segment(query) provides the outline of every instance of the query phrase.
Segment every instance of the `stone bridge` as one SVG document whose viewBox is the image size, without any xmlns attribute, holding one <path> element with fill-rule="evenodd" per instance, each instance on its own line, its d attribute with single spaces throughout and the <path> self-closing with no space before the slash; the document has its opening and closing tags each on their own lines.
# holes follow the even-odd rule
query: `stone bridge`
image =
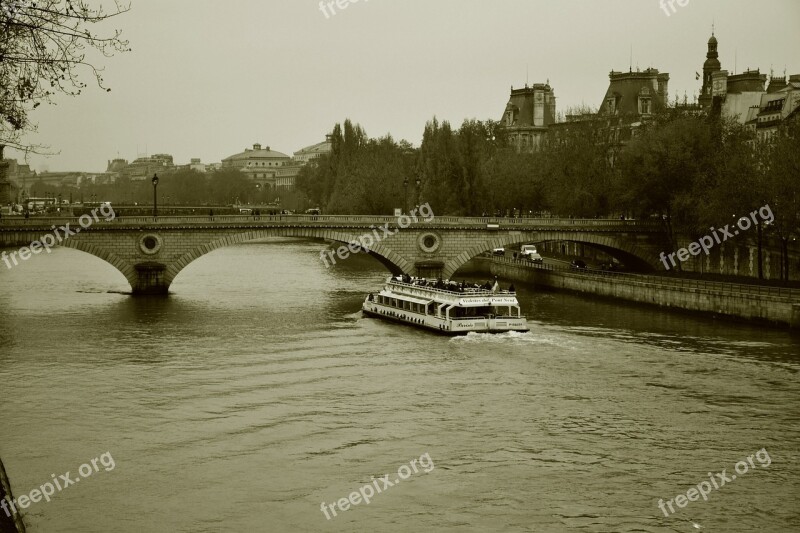
<svg viewBox="0 0 800 533">
<path fill-rule="evenodd" d="M 414 221 L 404 217 L 310 215 L 162 217 L 121 217 L 111 220 L 87 220 L 83 218 L 36 218 L 4 217 L 0 223 L 0 247 L 24 247 L 18 250 L 7 250 L 2 259 L 8 264 L 32 253 L 43 253 L 42 247 L 30 244 L 54 240 L 45 235 L 59 236 L 62 245 L 97 256 L 117 268 L 129 281 L 134 294 L 166 294 L 175 278 L 191 262 L 219 248 L 257 239 L 272 237 L 293 237 L 333 241 L 338 250 L 321 251 L 321 258 L 333 264 L 357 248 L 352 244 L 367 235 L 373 237 L 368 253 L 380 261 L 393 273 L 449 278 L 470 259 L 493 248 L 552 241 L 572 241 L 599 248 L 633 268 L 649 272 L 659 266 L 659 253 L 669 249 L 661 221 L 627 221 L 600 219 L 523 218 L 519 219 L 442 217 Z M 69 224 L 70 236 L 61 228 Z"/>
</svg>

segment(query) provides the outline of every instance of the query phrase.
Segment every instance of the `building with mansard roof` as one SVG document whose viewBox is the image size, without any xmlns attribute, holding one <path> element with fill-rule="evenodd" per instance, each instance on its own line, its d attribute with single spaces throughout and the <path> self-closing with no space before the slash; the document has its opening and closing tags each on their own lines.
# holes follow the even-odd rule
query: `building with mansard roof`
<svg viewBox="0 0 800 533">
<path fill-rule="evenodd" d="M 627 73 L 612 71 L 609 75 L 609 86 L 599 110 L 599 115 L 626 117 L 640 119 L 660 112 L 666 109 L 668 105 L 668 92 L 669 74 L 660 72 L 652 67 L 642 71 L 635 71 L 631 70 Z"/>
<path fill-rule="evenodd" d="M 781 123 L 794 113 L 800 105 L 800 75 L 793 75 L 788 78 L 763 75 L 759 69 L 748 69 L 739 74 L 730 74 L 727 70 L 723 70 L 718 59 L 718 41 L 712 32 L 704 72 L 704 80 L 699 101 L 705 112 L 719 115 L 725 118 L 734 119 L 752 129 L 762 141 L 767 140 L 776 133 Z"/>
<path fill-rule="evenodd" d="M 556 99 L 553 88 L 548 84 L 535 84 L 529 87 L 526 83 L 524 88 L 514 89 L 512 85 L 510 98 L 506 106 L 500 125 L 505 131 L 511 144 L 516 147 L 518 151 L 530 151 L 538 148 L 549 127 L 556 123 Z"/>
<path fill-rule="evenodd" d="M 787 82 L 785 77 L 776 79 L 774 92 L 767 91 L 761 95 L 760 104 L 752 109 L 747 125 L 756 132 L 759 141 L 768 141 L 776 135 L 781 124 L 791 118 L 796 119 L 800 111 L 800 75 L 792 75 Z M 770 81 L 770 88 L 774 84 Z"/>
</svg>

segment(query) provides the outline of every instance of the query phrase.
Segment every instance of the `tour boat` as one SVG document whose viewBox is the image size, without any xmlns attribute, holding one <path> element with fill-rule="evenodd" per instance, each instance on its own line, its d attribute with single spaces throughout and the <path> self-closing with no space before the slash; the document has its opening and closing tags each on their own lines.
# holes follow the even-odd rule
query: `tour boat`
<svg viewBox="0 0 800 533">
<path fill-rule="evenodd" d="M 412 325 L 449 335 L 458 335 L 473 332 L 481 333 L 522 332 L 529 332 L 526 317 L 522 316 L 515 292 L 498 290 L 497 282 L 491 290 L 463 284 L 399 276 L 388 279 L 383 289 L 377 294 L 369 294 L 362 307 L 364 315 Z"/>
</svg>

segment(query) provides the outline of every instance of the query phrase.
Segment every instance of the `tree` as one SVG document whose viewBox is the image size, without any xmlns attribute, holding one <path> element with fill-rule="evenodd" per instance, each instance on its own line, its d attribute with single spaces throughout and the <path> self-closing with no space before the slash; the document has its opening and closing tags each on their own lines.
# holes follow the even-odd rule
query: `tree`
<svg viewBox="0 0 800 533">
<path fill-rule="evenodd" d="M 698 205 L 699 225 L 697 235 L 707 233 L 706 228 L 721 226 L 726 220 L 731 221 L 730 217 L 747 215 L 755 208 L 765 205 L 768 201 L 768 193 L 764 179 L 759 174 L 757 152 L 753 149 L 754 133 L 731 117 L 713 124 L 715 150 L 711 154 L 714 171 L 706 176 L 706 181 L 700 181 L 695 184 L 695 197 L 705 200 Z M 759 279 L 763 279 L 763 221 L 757 220 L 756 225 L 757 267 Z"/>
<path fill-rule="evenodd" d="M 90 30 L 93 26 L 126 12 L 131 8 L 114 0 L 115 10 L 107 12 L 101 7 L 93 8 L 84 0 L 2 0 L 0 7 L 0 128 L 0 143 L 26 152 L 43 148 L 24 143 L 24 134 L 36 129 L 29 119 L 30 112 L 42 103 L 53 103 L 53 97 L 59 94 L 78 96 L 87 86 L 80 76 L 88 71 L 100 88 L 110 92 L 102 77 L 102 68 L 96 66 L 87 55 L 87 49 L 95 51 L 105 57 L 112 57 L 115 53 L 129 51 L 128 42 L 122 39 L 120 29 L 106 36 Z"/>
<path fill-rule="evenodd" d="M 679 233 L 696 235 L 700 225 L 699 205 L 703 200 L 696 195 L 697 183 L 705 182 L 713 171 L 714 144 L 711 125 L 702 118 L 690 116 L 663 117 L 661 121 L 649 125 L 620 153 L 620 191 L 624 191 L 623 202 L 639 216 L 664 215 L 671 244 L 676 245 L 675 235 Z"/>
<path fill-rule="evenodd" d="M 395 207 L 400 207 L 405 195 L 404 180 L 408 179 L 410 186 L 416 187 L 414 165 L 418 153 L 408 141 L 395 142 L 390 135 L 377 139 L 370 139 L 359 125 L 346 120 L 343 125 L 335 125 L 331 138 L 331 151 L 310 162 L 300 170 L 296 183 L 298 190 L 327 213 L 334 214 L 390 214 Z M 409 200 L 415 200 L 412 195 Z"/>
<path fill-rule="evenodd" d="M 544 159 L 549 179 L 547 183 L 550 204 L 554 212 L 563 216 L 594 217 L 608 214 L 613 200 L 611 196 L 612 188 L 611 183 L 614 142 L 613 129 L 603 117 L 591 117 L 558 126 L 558 131 L 548 138 L 544 145 Z"/>
<path fill-rule="evenodd" d="M 788 243 L 797 236 L 800 225 L 800 184 L 797 179 L 800 174 L 800 111 L 796 112 L 782 124 L 775 136 L 761 146 L 765 163 L 763 168 L 769 199 L 769 206 L 775 217 L 773 225 L 781 243 L 781 279 L 788 281 L 789 273 Z"/>
</svg>

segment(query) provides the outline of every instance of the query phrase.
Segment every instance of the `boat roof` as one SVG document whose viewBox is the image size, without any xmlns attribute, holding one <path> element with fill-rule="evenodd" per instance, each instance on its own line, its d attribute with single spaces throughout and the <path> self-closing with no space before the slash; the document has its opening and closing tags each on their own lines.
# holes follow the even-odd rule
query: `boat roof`
<svg viewBox="0 0 800 533">
<path fill-rule="evenodd" d="M 444 303 L 461 307 L 477 307 L 497 305 L 505 306 L 510 305 L 515 306 L 519 304 L 515 294 L 507 291 L 494 292 L 490 290 L 474 289 L 467 289 L 463 292 L 437 288 L 411 283 L 407 283 L 391 278 L 387 286 L 379 295 L 383 296 L 401 299 L 415 303 L 426 305 L 434 301 L 440 304 Z"/>
<path fill-rule="evenodd" d="M 388 291 L 381 291 L 379 295 L 392 298 L 397 298 L 414 303 L 425 305 L 431 303 L 434 299 L 423 299 L 414 297 L 404 294 L 397 293 Z"/>
<path fill-rule="evenodd" d="M 469 296 L 489 296 L 503 293 L 508 294 L 515 294 L 504 291 L 495 292 L 492 290 L 483 289 L 465 288 L 464 292 L 427 286 L 414 283 L 407 283 L 394 278 L 390 278 L 387 283 L 400 287 L 446 294 L 449 295 L 456 295 L 460 297 Z M 421 277 L 421 281 L 428 281 Z"/>
</svg>

